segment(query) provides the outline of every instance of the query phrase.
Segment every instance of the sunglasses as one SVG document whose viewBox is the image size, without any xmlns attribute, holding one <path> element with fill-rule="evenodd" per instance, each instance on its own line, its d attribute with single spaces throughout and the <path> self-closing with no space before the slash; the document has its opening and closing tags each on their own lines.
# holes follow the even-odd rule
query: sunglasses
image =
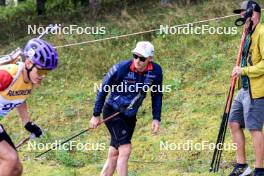
<svg viewBox="0 0 264 176">
<path fill-rule="evenodd" d="M 139 56 L 135 54 L 133 54 L 134 59 L 138 59 L 138 57 L 141 62 L 144 62 L 148 59 L 142 56 Z"/>
<path fill-rule="evenodd" d="M 37 74 L 40 76 L 46 76 L 47 75 L 49 70 L 48 69 L 44 69 L 37 67 L 34 63 L 34 66 L 37 70 Z"/>
</svg>

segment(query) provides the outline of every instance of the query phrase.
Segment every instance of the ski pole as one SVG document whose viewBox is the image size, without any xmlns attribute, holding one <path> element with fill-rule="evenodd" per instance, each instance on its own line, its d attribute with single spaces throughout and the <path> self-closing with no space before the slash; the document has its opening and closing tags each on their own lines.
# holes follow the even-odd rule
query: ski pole
<svg viewBox="0 0 264 176">
<path fill-rule="evenodd" d="M 85 133 L 93 129 L 94 128 L 88 128 L 75 135 L 66 140 L 59 144 L 58 144 L 55 146 L 40 154 L 35 157 L 38 158 L 43 155 L 47 153 L 52 150 L 53 150 L 62 145 L 81 135 L 84 133 Z M 97 127 L 101 125 L 103 123 L 111 119 L 121 113 L 122 112 L 117 112 L 112 115 L 106 118 L 100 122 L 98 123 Z"/>
<path fill-rule="evenodd" d="M 42 37 L 50 32 L 51 32 L 55 31 L 58 27 L 58 26 L 56 23 L 55 25 L 51 24 L 47 26 L 45 31 L 41 34 L 40 35 L 38 38 L 39 39 L 43 38 Z"/>
<path fill-rule="evenodd" d="M 26 143 L 31 139 L 34 139 L 35 137 L 36 136 L 32 133 L 31 132 L 30 136 L 20 141 L 15 147 L 17 149 L 18 149 Z"/>
<path fill-rule="evenodd" d="M 141 96 L 142 95 L 140 91 L 137 96 L 133 99 L 127 108 L 124 108 L 108 117 L 98 123 L 97 127 L 113 118 L 123 112 L 127 110 L 132 109 L 136 101 L 138 101 L 138 100 Z M 84 130 L 73 136 L 59 144 L 58 144 L 55 146 L 36 156 L 35 158 L 38 158 L 43 155 L 47 153 L 52 150 L 56 149 L 57 147 L 62 145 L 81 135 L 84 133 L 85 133 L 93 129 L 94 128 L 88 128 Z"/>
<path fill-rule="evenodd" d="M 222 117 L 222 121 L 220 126 L 218 135 L 216 143 L 216 147 L 215 147 L 213 156 L 210 167 L 210 172 L 217 172 L 219 169 L 220 162 L 221 158 L 222 150 L 225 138 L 226 132 L 229 116 L 231 106 L 235 88 L 237 78 L 236 77 L 232 77 L 228 95 L 225 107 L 224 113 Z M 237 55 L 236 64 L 236 66 L 239 66 L 240 64 L 244 46 L 246 41 L 247 36 L 250 34 L 251 28 L 251 20 L 249 19 L 248 18 L 247 23 L 244 27 L 242 35 L 241 43 L 240 44 L 239 51 Z"/>
</svg>

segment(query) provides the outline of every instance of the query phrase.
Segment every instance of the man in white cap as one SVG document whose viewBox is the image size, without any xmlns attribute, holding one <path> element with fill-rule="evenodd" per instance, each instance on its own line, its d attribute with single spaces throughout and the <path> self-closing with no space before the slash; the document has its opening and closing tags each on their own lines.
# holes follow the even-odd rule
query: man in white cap
<svg viewBox="0 0 264 176">
<path fill-rule="evenodd" d="M 102 85 L 97 94 L 93 115 L 90 121 L 90 128 L 96 128 L 100 121 L 100 115 L 103 108 L 103 117 L 104 119 L 112 115 L 117 112 L 121 112 L 120 114 L 105 123 L 110 133 L 111 137 L 107 160 L 101 172 L 101 176 L 112 176 L 116 169 L 119 176 L 127 176 L 128 172 L 128 161 L 131 151 L 131 140 L 137 120 L 136 117 L 138 110 L 146 96 L 146 91 L 151 91 L 152 103 L 152 116 L 153 114 L 152 129 L 153 133 L 157 133 L 160 127 L 162 99 L 162 84 L 163 78 L 161 66 L 153 62 L 154 48 L 151 42 L 143 41 L 137 43 L 136 48 L 132 51 L 133 55 L 133 59 L 119 62 L 113 66 L 103 80 Z M 110 86 L 111 88 L 109 98 L 105 101 L 108 92 L 105 88 Z M 132 104 L 133 104 L 132 108 L 126 108 Z"/>
</svg>

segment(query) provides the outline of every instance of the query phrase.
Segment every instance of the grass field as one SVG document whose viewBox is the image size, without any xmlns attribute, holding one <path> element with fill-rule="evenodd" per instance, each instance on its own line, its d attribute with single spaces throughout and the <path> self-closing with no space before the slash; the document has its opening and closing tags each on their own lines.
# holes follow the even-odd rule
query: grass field
<svg viewBox="0 0 264 176">
<path fill-rule="evenodd" d="M 235 160 L 235 152 L 231 150 L 224 151 L 220 171 L 217 175 L 208 173 L 213 151 L 208 149 L 200 150 L 192 150 L 176 149 L 175 144 L 198 143 L 215 143 L 228 91 L 231 71 L 234 65 L 241 36 L 241 28 L 238 27 L 236 35 L 211 35 L 207 34 L 201 35 L 190 34 L 186 35 L 162 35 L 155 32 L 64 48 L 59 48 L 59 68 L 50 74 L 44 81 L 42 87 L 36 89 L 28 102 L 32 119 L 45 130 L 45 138 L 35 139 L 35 143 L 51 143 L 57 140 L 63 140 L 88 127 L 88 123 L 91 117 L 93 105 L 95 98 L 94 84 L 99 84 L 107 71 L 114 63 L 131 57 L 131 51 L 135 46 L 137 41 L 148 40 L 155 45 L 155 56 L 154 60 L 162 66 L 164 74 L 164 85 L 172 85 L 172 91 L 164 94 L 163 101 L 161 131 L 158 135 L 152 135 L 150 130 L 152 117 L 150 95 L 145 101 L 138 114 L 137 126 L 132 140 L 133 149 L 129 163 L 129 176 L 157 176 L 161 175 L 174 176 L 193 176 L 226 175 L 230 171 Z M 231 14 L 239 0 L 227 1 L 208 0 L 201 3 L 188 6 L 174 1 L 170 7 L 160 7 L 157 1 L 151 1 L 137 2 L 133 5 L 120 8 L 116 6 L 105 8 L 102 14 L 95 20 L 86 15 L 87 9 L 72 10 L 70 7 L 53 12 L 42 20 L 29 16 L 34 14 L 33 5 L 26 3 L 19 6 L 17 10 L 12 8 L 3 10 L 0 21 L 8 26 L 0 29 L 4 32 L 0 39 L 0 55 L 12 50 L 18 46 L 23 47 L 27 40 L 34 36 L 25 34 L 27 24 L 38 24 L 59 23 L 66 26 L 73 24 L 81 26 L 106 26 L 106 35 L 50 35 L 44 38 L 56 46 L 142 31 L 159 28 L 161 24 L 173 26 Z M 77 142 L 94 144 L 91 149 L 98 148 L 97 144 L 103 145 L 102 149 L 94 150 L 79 151 L 75 148 L 68 151 L 58 151 L 49 153 L 39 160 L 33 159 L 41 150 L 29 149 L 27 144 L 18 152 L 24 164 L 24 176 L 85 176 L 99 175 L 107 154 L 109 135 L 104 125 L 100 128 L 83 135 L 75 140 Z M 16 112 L 12 112 L 8 117 L 1 122 L 16 143 L 28 134 L 23 128 Z M 226 19 L 203 23 L 215 27 L 234 27 L 235 16 Z M 249 162 L 253 168 L 254 158 L 250 137 L 247 131 L 247 152 Z M 226 140 L 226 144 L 231 144 L 231 137 L 228 131 Z M 28 17 L 23 18 L 17 15 L 24 12 L 28 13 Z M 53 11 L 56 6 L 51 3 L 47 6 Z M 160 144 L 170 144 L 170 149 L 164 147 Z M 20 29 L 17 28 L 16 24 L 20 24 Z"/>
</svg>

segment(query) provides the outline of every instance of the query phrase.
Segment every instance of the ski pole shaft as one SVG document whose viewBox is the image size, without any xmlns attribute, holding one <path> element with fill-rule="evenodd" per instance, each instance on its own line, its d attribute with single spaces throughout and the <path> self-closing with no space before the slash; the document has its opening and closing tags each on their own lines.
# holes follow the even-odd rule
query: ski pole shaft
<svg viewBox="0 0 264 176">
<path fill-rule="evenodd" d="M 75 135 L 63 142 L 59 144 L 58 144 L 55 146 L 51 148 L 40 154 L 35 157 L 36 158 L 38 158 L 43 155 L 47 153 L 52 150 L 53 150 L 62 145 L 75 138 L 86 132 L 90 130 L 90 128 L 88 129 L 86 129 L 79 133 Z"/>
<path fill-rule="evenodd" d="M 135 96 L 133 100 L 131 102 L 126 108 L 122 108 L 120 111 L 116 112 L 110 116 L 109 116 L 103 120 L 101 121 L 97 124 L 97 127 L 113 118 L 121 113 L 126 112 L 124 111 L 132 109 L 135 103 L 140 99 L 142 95 L 142 91 L 140 91 L 137 96 Z M 38 158 L 43 155 L 47 153 L 52 150 L 56 149 L 58 146 L 62 145 L 79 136 L 84 133 L 88 132 L 90 130 L 94 128 L 88 128 L 66 140 L 63 142 L 59 144 L 36 156 L 36 158 Z"/>
<path fill-rule="evenodd" d="M 40 35 L 38 38 L 39 39 L 43 38 L 42 37 L 50 32 L 52 32 L 58 28 L 58 26 L 56 25 L 49 24 L 51 25 L 47 26 L 45 31 L 41 34 Z"/>
<path fill-rule="evenodd" d="M 243 48 L 245 43 L 245 40 L 247 36 L 249 29 L 245 26 L 243 31 L 241 43 L 239 49 L 239 53 L 238 51 L 236 62 L 236 66 L 239 66 L 240 64 L 241 59 L 242 55 Z M 236 77 L 232 77 L 230 89 L 228 97 L 228 99 L 225 111 L 227 113 L 229 113 L 231 106 L 233 96 L 236 82 L 237 78 Z"/>
<path fill-rule="evenodd" d="M 43 155 L 49 152 L 49 151 L 53 150 L 62 145 L 81 135 L 84 133 L 85 133 L 91 130 L 92 129 L 94 128 L 90 128 L 86 129 L 75 135 L 59 144 L 58 144 L 55 146 L 40 154 L 35 157 L 38 158 Z M 108 121 L 116 116 L 122 112 L 117 112 L 112 115 L 106 118 L 98 123 L 97 127 L 106 122 L 107 121 Z"/>
<path fill-rule="evenodd" d="M 15 146 L 16 148 L 17 149 L 18 149 L 26 143 L 31 139 L 35 138 L 35 134 L 34 136 L 33 132 L 30 136 L 22 140 Z"/>
<path fill-rule="evenodd" d="M 18 149 L 23 145 L 30 140 L 30 137 L 28 137 L 22 140 L 15 146 L 16 148 L 17 149 Z"/>
<path fill-rule="evenodd" d="M 216 145 L 211 163 L 210 170 L 208 171 L 213 172 L 217 172 L 219 168 L 222 152 L 223 143 L 224 143 L 227 126 L 232 102 L 235 88 L 237 78 L 236 77 L 232 77 L 230 86 L 226 103 L 224 113 L 222 117 L 222 121 L 220 127 L 216 143 Z M 236 60 L 236 66 L 239 66 L 241 61 L 242 54 L 246 39 L 246 38 L 248 35 L 251 28 L 250 24 L 250 20 L 248 20 L 246 25 L 244 26 L 243 30 L 242 37 L 239 49 Z M 218 147 L 221 146 L 220 148 Z"/>
</svg>

